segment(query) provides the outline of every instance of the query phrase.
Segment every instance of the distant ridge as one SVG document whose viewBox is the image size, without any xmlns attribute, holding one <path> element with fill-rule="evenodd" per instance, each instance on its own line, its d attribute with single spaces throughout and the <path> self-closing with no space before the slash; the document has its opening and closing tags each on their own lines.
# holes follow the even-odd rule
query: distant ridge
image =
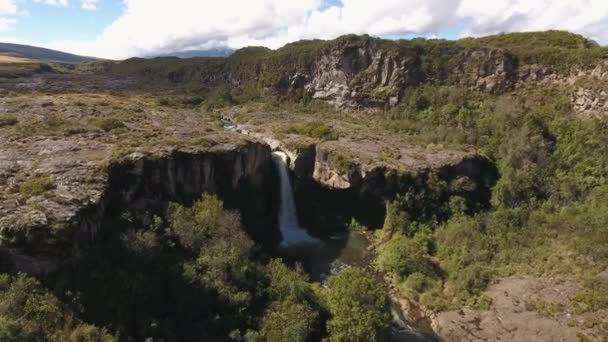
<svg viewBox="0 0 608 342">
<path fill-rule="evenodd" d="M 194 50 L 180 51 L 158 54 L 148 55 L 144 58 L 169 57 L 187 58 L 202 57 L 227 57 L 234 53 L 234 50 L 229 48 L 213 48 L 215 49 L 201 50 Z"/>
<path fill-rule="evenodd" d="M 60 62 L 75 63 L 98 60 L 97 58 L 81 56 L 77 55 L 49 49 L 25 45 L 8 43 L 0 43 L 0 54 L 10 54 L 32 59 L 47 60 Z"/>
</svg>

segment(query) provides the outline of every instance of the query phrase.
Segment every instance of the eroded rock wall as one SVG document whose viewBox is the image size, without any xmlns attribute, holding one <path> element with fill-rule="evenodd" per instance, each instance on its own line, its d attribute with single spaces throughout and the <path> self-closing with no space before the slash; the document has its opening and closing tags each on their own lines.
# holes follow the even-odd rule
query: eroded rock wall
<svg viewBox="0 0 608 342">
<path fill-rule="evenodd" d="M 398 195 L 412 194 L 420 197 L 420 215 L 441 215 L 439 208 L 447 203 L 452 196 L 460 196 L 465 200 L 468 208 L 477 210 L 489 207 L 491 195 L 491 188 L 496 182 L 498 175 L 495 165 L 488 159 L 480 155 L 472 153 L 464 154 L 435 166 L 424 166 L 408 170 L 387 165 L 368 165 L 353 161 L 346 161 L 344 165 L 337 165 L 332 155 L 334 152 L 317 145 L 312 145 L 293 152 L 283 146 L 276 146 L 291 156 L 290 164 L 294 174 L 295 190 L 301 222 L 321 234 L 318 230 L 338 230 L 353 217 L 370 228 L 380 228 L 384 220 L 385 210 L 385 202 L 393 199 Z"/>
<path fill-rule="evenodd" d="M 189 204 L 206 192 L 218 193 L 228 207 L 239 209 L 245 223 L 251 230 L 252 235 L 277 239 L 273 228 L 275 199 L 272 163 L 270 159 L 270 147 L 261 143 L 250 142 L 240 145 L 224 147 L 220 149 L 207 151 L 175 151 L 167 154 L 149 155 L 134 153 L 109 167 L 108 175 L 99 179 L 106 182 L 105 188 L 94 201 L 66 204 L 64 208 L 51 208 L 55 210 L 74 211 L 68 215 L 61 215 L 66 221 L 57 221 L 56 216 L 39 211 L 26 212 L 26 217 L 37 216 L 26 220 L 20 212 L 14 211 L 3 217 L 0 226 L 0 252 L 11 257 L 13 265 L 2 265 L 3 268 L 14 267 L 18 270 L 34 273 L 50 273 L 59 260 L 76 257 L 84 253 L 95 240 L 109 217 L 127 212 L 136 219 L 144 223 L 154 213 L 162 213 L 169 202 Z M 62 202 L 53 202 L 56 207 Z M 79 184 L 84 187 L 91 185 Z"/>
<path fill-rule="evenodd" d="M 248 86 L 283 96 L 300 96 L 305 95 L 331 103 L 344 110 L 395 107 L 415 87 L 423 85 L 456 85 L 494 94 L 503 94 L 525 85 L 537 86 L 552 85 L 562 86 L 571 96 L 571 105 L 576 112 L 584 116 L 608 116 L 608 100 L 605 93 L 608 80 L 608 58 L 600 57 L 591 62 L 575 64 L 569 67 L 559 67 L 554 65 L 525 63 L 516 55 L 504 49 L 477 47 L 467 47 L 456 42 L 440 41 L 431 44 L 399 43 L 363 36 L 344 36 L 332 41 L 295 43 L 309 48 L 300 50 L 296 47 L 286 47 L 277 51 L 253 49 L 245 49 L 226 59 L 186 60 L 179 62 L 169 60 L 165 63 L 135 59 L 126 61 L 115 67 L 144 78 L 147 82 L 151 79 L 168 81 L 172 86 L 180 84 L 204 87 L 233 87 Z M 168 71 L 165 64 L 177 65 Z"/>
</svg>

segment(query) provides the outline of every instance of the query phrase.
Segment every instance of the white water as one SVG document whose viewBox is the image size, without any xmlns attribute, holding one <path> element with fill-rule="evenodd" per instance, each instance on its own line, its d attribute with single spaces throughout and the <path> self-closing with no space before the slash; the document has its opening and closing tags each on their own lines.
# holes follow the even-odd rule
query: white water
<svg viewBox="0 0 608 342">
<path fill-rule="evenodd" d="M 290 181 L 287 162 L 287 155 L 282 152 L 276 151 L 272 153 L 272 159 L 278 170 L 280 178 L 280 192 L 279 219 L 279 228 L 282 235 L 281 247 L 291 247 L 306 244 L 318 244 L 319 240 L 309 235 L 305 229 L 299 225 L 294 197 L 292 187 Z"/>
</svg>

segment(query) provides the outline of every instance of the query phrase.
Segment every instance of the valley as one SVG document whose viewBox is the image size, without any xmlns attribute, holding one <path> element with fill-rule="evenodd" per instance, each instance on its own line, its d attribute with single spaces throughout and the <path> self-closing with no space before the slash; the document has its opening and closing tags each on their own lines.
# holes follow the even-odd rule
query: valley
<svg viewBox="0 0 608 342">
<path fill-rule="evenodd" d="M 466 341 L 523 340 L 603 341 L 608 334 L 608 215 L 608 138 L 606 84 L 608 77 L 608 52 L 582 37 L 563 31 L 509 34 L 452 41 L 418 39 L 394 41 L 350 34 L 331 41 L 300 41 L 276 50 L 245 47 L 228 57 L 131 59 L 119 62 L 101 60 L 70 64 L 8 56 L 0 59 L 0 293 L 0 339 L 14 340 L 171 341 L 194 340 L 227 341 L 356 341 L 417 340 Z"/>
</svg>

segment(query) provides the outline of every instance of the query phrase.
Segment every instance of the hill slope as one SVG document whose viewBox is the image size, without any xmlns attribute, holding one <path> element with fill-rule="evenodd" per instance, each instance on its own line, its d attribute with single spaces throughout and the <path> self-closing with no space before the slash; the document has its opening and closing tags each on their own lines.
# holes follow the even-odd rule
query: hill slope
<svg viewBox="0 0 608 342">
<path fill-rule="evenodd" d="M 227 57 L 234 53 L 234 50 L 227 48 L 213 48 L 215 49 L 201 50 L 197 50 L 175 51 L 165 53 L 146 56 L 147 58 L 166 57 L 176 57 L 184 59 L 186 58 L 207 57 Z"/>
<path fill-rule="evenodd" d="M 0 54 L 14 54 L 23 57 L 35 59 L 56 61 L 60 62 L 77 63 L 87 61 L 96 60 L 96 58 L 77 55 L 49 49 L 25 45 L 6 43 L 0 43 Z"/>
<path fill-rule="evenodd" d="M 503 94 L 513 90 L 524 82 L 561 82 L 571 83 L 586 76 L 608 77 L 600 70 L 608 58 L 608 48 L 600 47 L 581 36 L 562 31 L 548 31 L 497 35 L 480 38 L 469 38 L 453 41 L 433 39 L 387 40 L 366 36 L 346 35 L 330 41 L 315 40 L 290 43 L 276 50 L 259 47 L 249 47 L 238 50 L 227 58 L 195 58 L 189 59 L 167 58 L 146 59 L 132 58 L 112 66 L 110 71 L 121 77 L 139 77 L 145 85 L 166 83 L 173 87 L 178 85 L 196 90 L 221 87 L 240 88 L 236 91 L 251 96 L 264 96 L 263 92 L 290 98 L 313 98 L 327 101 L 343 108 L 373 107 L 378 108 L 393 107 L 401 103 L 410 89 L 426 84 L 463 86 L 494 94 Z M 589 87 L 584 88 L 573 100 L 582 111 L 605 112 L 605 96 Z"/>
</svg>

